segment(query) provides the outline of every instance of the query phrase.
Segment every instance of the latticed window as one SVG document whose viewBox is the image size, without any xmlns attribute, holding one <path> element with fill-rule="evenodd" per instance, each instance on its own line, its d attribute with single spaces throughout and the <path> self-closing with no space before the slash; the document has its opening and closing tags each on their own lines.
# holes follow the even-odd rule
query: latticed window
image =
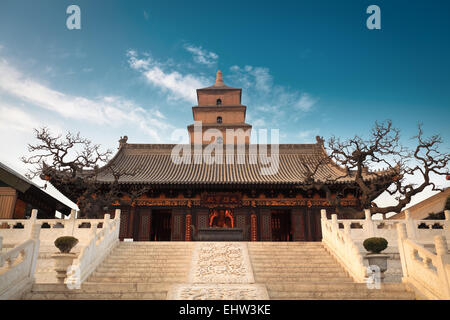
<svg viewBox="0 0 450 320">
<path fill-rule="evenodd" d="M 221 124 L 222 122 L 222 117 L 220 116 L 218 117 L 217 118 L 217 123 Z"/>
</svg>

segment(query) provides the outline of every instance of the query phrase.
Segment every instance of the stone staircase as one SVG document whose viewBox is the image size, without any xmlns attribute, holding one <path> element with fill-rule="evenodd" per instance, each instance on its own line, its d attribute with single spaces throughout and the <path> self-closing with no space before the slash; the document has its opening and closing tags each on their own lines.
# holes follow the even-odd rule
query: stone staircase
<svg viewBox="0 0 450 320">
<path fill-rule="evenodd" d="M 189 285 L 189 276 L 193 259 L 195 246 L 202 244 L 197 242 L 121 242 L 88 279 L 79 290 L 69 290 L 65 285 L 54 283 L 35 283 L 31 292 L 25 295 L 24 299 L 44 300 L 121 299 L 166 299 L 173 285 Z M 339 264 L 320 242 L 252 242 L 243 244 L 248 253 L 255 283 L 264 287 L 270 299 L 393 299 L 415 299 L 415 294 L 400 283 L 384 283 L 381 289 L 368 289 L 366 284 L 355 283 Z"/>
<path fill-rule="evenodd" d="M 397 299 L 415 299 L 414 292 L 408 291 L 404 284 L 398 283 L 387 283 L 382 285 L 381 289 L 369 289 L 366 284 L 356 283 L 325 248 L 321 242 L 253 242 L 248 244 L 248 248 L 256 283 L 265 284 L 270 298 L 283 300 L 298 299 L 336 299 L 340 300 L 347 299 L 386 299 L 390 300 Z"/>
<path fill-rule="evenodd" d="M 79 290 L 69 290 L 65 285 L 52 283 L 36 283 L 33 287 L 31 292 L 25 295 L 23 299 L 43 300 L 66 300 L 136 299 L 166 299 L 167 292 L 173 284 L 185 282 L 189 272 L 192 253 L 193 243 L 183 242 L 135 242 L 131 243 L 121 242 L 88 279 Z"/>
</svg>

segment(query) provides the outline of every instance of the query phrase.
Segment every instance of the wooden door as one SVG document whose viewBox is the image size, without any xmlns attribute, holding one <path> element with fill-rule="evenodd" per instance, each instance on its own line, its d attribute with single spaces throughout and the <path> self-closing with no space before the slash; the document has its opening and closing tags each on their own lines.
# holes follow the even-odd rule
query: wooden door
<svg viewBox="0 0 450 320">
<path fill-rule="evenodd" d="M 137 233 L 134 238 L 138 241 L 148 241 L 150 240 L 150 236 L 152 220 L 152 210 L 149 208 L 139 208 L 137 211 L 137 225 L 135 229 Z"/>
<path fill-rule="evenodd" d="M 288 241 L 292 240 L 291 237 L 291 227 L 290 220 L 291 222 L 290 213 L 288 210 L 272 210 L 271 221 L 272 237 L 272 241 Z"/>
</svg>

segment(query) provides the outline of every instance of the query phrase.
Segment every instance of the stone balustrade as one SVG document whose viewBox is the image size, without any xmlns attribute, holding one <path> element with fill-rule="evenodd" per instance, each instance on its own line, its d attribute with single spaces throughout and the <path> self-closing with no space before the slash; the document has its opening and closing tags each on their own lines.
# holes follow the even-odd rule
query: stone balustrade
<svg viewBox="0 0 450 320">
<path fill-rule="evenodd" d="M 337 220 L 340 229 L 348 230 L 351 237 L 354 241 L 361 242 L 370 237 L 382 237 L 388 240 L 389 244 L 393 246 L 397 246 L 397 236 L 396 225 L 400 223 L 406 225 L 408 238 L 423 244 L 434 244 L 434 236 L 442 235 L 449 239 L 450 239 L 450 223 L 449 219 L 450 211 L 445 211 L 445 220 L 414 220 L 410 218 L 409 210 L 406 210 L 404 220 L 373 220 L 369 210 L 365 210 L 365 219 L 341 219 Z"/>
<path fill-rule="evenodd" d="M 54 248 L 54 242 L 58 237 L 65 236 L 72 236 L 80 240 L 77 246 L 81 250 L 70 268 L 66 282 L 68 286 L 78 287 L 96 268 L 119 242 L 120 216 L 120 210 L 116 209 L 114 219 L 111 219 L 109 214 L 105 214 L 104 219 L 75 219 L 76 212 L 72 211 L 71 216 L 67 219 L 37 219 L 37 210 L 33 210 L 30 219 L 22 219 L 18 220 L 4 219 L 0 219 L 0 236 L 1 242 L 4 248 L 13 248 L 19 252 L 23 252 L 29 257 L 28 253 L 31 241 L 27 241 L 34 232 L 35 228 L 39 228 L 40 232 L 37 238 L 42 248 Z M 11 283 L 15 281 L 11 275 L 5 275 L 4 283 Z M 33 267 L 30 277 L 34 277 L 36 266 L 35 261 Z M 3 276 L 4 269 L 0 268 L 0 277 Z M 39 244 L 34 255 L 38 256 L 39 250 Z M 0 285 L 0 294 L 3 287 L 3 281 Z M 2 257 L 3 261 L 10 260 Z M 26 244 L 17 245 L 24 242 Z M 13 251 L 12 255 L 17 251 Z"/>
<path fill-rule="evenodd" d="M 93 225 L 90 230 L 89 242 L 83 247 L 77 259 L 72 263 L 72 273 L 66 280 L 68 287 L 73 286 L 73 288 L 78 288 L 80 284 L 86 280 L 89 276 L 106 257 L 119 242 L 120 216 L 121 210 L 116 208 L 114 219 L 111 220 L 109 214 L 105 214 L 103 222 L 103 226 L 99 231 L 96 224 Z"/>
<path fill-rule="evenodd" d="M 366 281 L 367 267 L 364 265 L 363 258 L 358 247 L 352 239 L 348 226 L 343 229 L 345 230 L 340 229 L 336 214 L 333 214 L 331 220 L 328 220 L 326 216 L 326 210 L 321 210 L 322 241 L 327 249 L 349 273 L 357 283 L 363 283 Z"/>
<path fill-rule="evenodd" d="M 397 224 L 398 243 L 403 274 L 403 282 L 411 284 L 419 293 L 429 299 L 450 299 L 450 256 L 445 236 L 439 235 L 435 236 L 434 239 L 436 254 L 430 251 L 418 244 L 408 237 L 407 228 L 406 224 Z M 448 222 L 448 212 L 446 216 Z"/>
<path fill-rule="evenodd" d="M 14 299 L 18 299 L 25 293 L 30 290 L 34 282 L 34 276 L 39 249 L 40 241 L 39 242 L 40 224 L 32 224 L 29 238 L 22 243 L 11 249 L 2 253 L 3 238 L 0 235 L 0 300 Z"/>
<path fill-rule="evenodd" d="M 42 245 L 52 245 L 55 239 L 62 236 L 75 236 L 79 241 L 81 246 L 89 242 L 91 230 L 95 227 L 97 228 L 101 228 L 103 223 L 103 219 L 75 219 L 76 211 L 72 210 L 70 217 L 67 219 L 37 219 L 37 210 L 33 210 L 30 219 L 0 219 L 0 234 L 4 239 L 4 244 L 11 246 L 22 242 L 30 236 L 31 228 L 34 224 L 39 224 L 41 227 L 40 240 Z"/>
</svg>

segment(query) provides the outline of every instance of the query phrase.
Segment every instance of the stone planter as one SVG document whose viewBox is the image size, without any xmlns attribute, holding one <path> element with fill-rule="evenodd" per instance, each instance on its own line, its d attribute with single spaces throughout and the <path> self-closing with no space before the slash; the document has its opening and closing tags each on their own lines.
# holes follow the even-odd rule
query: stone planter
<svg viewBox="0 0 450 320">
<path fill-rule="evenodd" d="M 374 265 L 379 267 L 380 271 L 380 277 L 382 283 L 385 277 L 384 273 L 387 269 L 387 261 L 389 257 L 389 255 L 385 254 L 372 254 L 368 253 L 365 257 L 368 261 L 369 266 L 373 266 Z"/>
<path fill-rule="evenodd" d="M 59 283 L 64 283 L 64 281 L 67 275 L 67 269 L 72 265 L 73 261 L 77 256 L 77 254 L 73 253 L 56 253 L 51 256 L 54 261 L 54 269 L 57 273 L 56 277 Z"/>
</svg>

